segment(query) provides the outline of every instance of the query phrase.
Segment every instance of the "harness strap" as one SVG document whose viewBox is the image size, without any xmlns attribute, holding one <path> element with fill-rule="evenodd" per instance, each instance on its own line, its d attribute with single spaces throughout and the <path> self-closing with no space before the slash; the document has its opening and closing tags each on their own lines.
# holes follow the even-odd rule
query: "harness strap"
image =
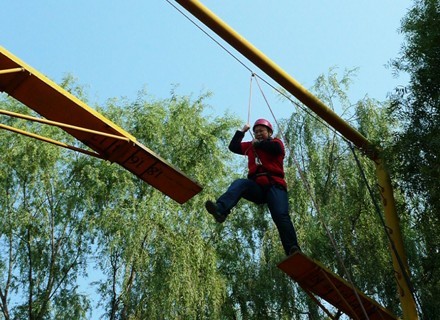
<svg viewBox="0 0 440 320">
<path fill-rule="evenodd" d="M 259 177 L 262 176 L 266 176 L 271 180 L 273 179 L 270 179 L 274 176 L 284 179 L 284 174 L 280 174 L 276 173 L 277 174 L 272 174 L 268 172 L 260 172 L 262 173 L 258 173 L 251 175 L 248 176 L 249 179 L 254 180 Z"/>
</svg>

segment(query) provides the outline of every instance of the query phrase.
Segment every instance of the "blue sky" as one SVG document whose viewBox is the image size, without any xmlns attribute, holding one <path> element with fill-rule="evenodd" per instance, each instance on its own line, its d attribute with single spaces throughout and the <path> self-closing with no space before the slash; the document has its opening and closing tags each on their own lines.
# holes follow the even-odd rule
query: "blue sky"
<svg viewBox="0 0 440 320">
<path fill-rule="evenodd" d="M 73 74 L 87 89 L 92 106 L 114 97 L 134 98 L 139 90 L 145 87 L 153 98 L 167 98 L 174 83 L 178 85 L 178 94 L 198 96 L 199 92 L 210 91 L 215 95 L 208 101 L 213 115 L 221 115 L 226 110 L 230 110 L 246 121 L 249 96 L 250 72 L 241 65 L 164 0 L 96 1 L 3 1 L 0 23 L 0 45 L 58 83 L 67 72 Z M 400 21 L 411 5 L 411 1 L 372 0 L 368 1 L 291 1 L 283 0 L 271 1 L 255 0 L 225 1 L 205 0 L 201 2 L 308 89 L 318 76 L 336 66 L 342 74 L 344 69 L 360 68 L 349 93 L 353 101 L 368 96 L 382 101 L 395 86 L 407 83 L 405 77 L 395 78 L 385 64 L 398 55 L 403 38 L 398 32 Z M 280 105 L 272 95 L 269 87 L 263 88 L 277 117 L 286 117 L 293 111 L 291 105 Z M 268 109 L 253 89 L 252 118 L 270 117 Z M 225 45 L 255 72 L 269 80 L 263 73 L 233 49 Z"/>
</svg>

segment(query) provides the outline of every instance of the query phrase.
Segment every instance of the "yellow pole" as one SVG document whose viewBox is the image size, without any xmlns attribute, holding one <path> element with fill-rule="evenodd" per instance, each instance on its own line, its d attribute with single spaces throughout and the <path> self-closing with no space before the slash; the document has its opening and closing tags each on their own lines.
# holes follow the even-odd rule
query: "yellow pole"
<svg viewBox="0 0 440 320">
<path fill-rule="evenodd" d="M 81 152 L 81 153 L 105 160 L 105 158 L 99 154 L 94 152 L 83 149 L 66 144 L 37 134 L 32 133 L 6 125 L 0 124 L 0 129 L 4 129 L 13 132 L 26 136 L 55 145 L 68 149 L 75 151 Z"/>
<path fill-rule="evenodd" d="M 405 274 L 409 278 L 410 273 L 407 258 L 403 244 L 401 231 L 399 224 L 399 219 L 396 208 L 390 176 L 385 167 L 383 160 L 379 159 L 375 161 L 376 167 L 376 173 L 378 180 L 378 185 L 380 190 L 386 224 L 391 241 L 390 247 L 393 264 L 395 272 L 395 277 L 398 287 L 399 298 L 401 303 L 403 318 L 405 320 L 409 320 L 418 319 L 415 301 L 405 278 Z"/>
<path fill-rule="evenodd" d="M 340 117 L 281 68 L 218 17 L 198 0 L 174 0 L 178 3 L 253 63 L 281 86 L 314 112 L 336 130 L 360 149 L 364 150 L 369 157 L 376 162 L 377 166 L 376 174 L 383 189 L 382 195 L 384 202 L 384 208 L 386 220 L 393 235 L 392 239 L 398 248 L 397 252 L 406 265 L 406 258 L 399 226 L 399 221 L 395 207 L 394 199 L 389 176 L 383 166 L 373 145 L 361 134 Z M 402 307 L 403 317 L 406 320 L 411 320 L 418 319 L 414 300 L 407 285 L 405 280 L 400 276 L 403 274 L 394 251 L 390 250 L 393 260 L 393 265 L 399 276 L 397 277 L 400 299 Z"/>
<path fill-rule="evenodd" d="M 22 72 L 26 70 L 23 68 L 10 68 L 12 69 L 8 69 L 0 70 L 0 75 L 2 74 L 6 74 L 11 73 Z"/>
<path fill-rule="evenodd" d="M 6 115 L 14 117 L 32 121 L 59 127 L 72 129 L 80 131 L 94 134 L 130 142 L 130 140 L 128 137 L 110 134 L 103 132 L 89 129 L 58 122 L 34 117 L 13 112 L 6 110 L 0 109 L 0 114 Z"/>
</svg>

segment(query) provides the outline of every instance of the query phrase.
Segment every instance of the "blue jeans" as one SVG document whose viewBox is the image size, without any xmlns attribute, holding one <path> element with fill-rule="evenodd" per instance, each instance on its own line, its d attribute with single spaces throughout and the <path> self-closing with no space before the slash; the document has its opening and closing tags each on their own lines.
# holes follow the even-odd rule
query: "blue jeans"
<svg viewBox="0 0 440 320">
<path fill-rule="evenodd" d="M 278 230 L 281 241 L 286 255 L 288 255 L 290 250 L 293 246 L 298 246 L 296 233 L 291 219 L 289 214 L 288 199 L 287 192 L 283 187 L 273 185 L 265 187 L 261 186 L 254 181 L 249 179 L 238 179 L 233 182 L 225 193 L 219 197 L 216 203 L 219 213 L 223 214 L 227 216 L 232 208 L 236 205 L 241 198 L 248 200 L 257 204 L 262 204 L 267 203 L 270 212 L 273 220 Z"/>
</svg>

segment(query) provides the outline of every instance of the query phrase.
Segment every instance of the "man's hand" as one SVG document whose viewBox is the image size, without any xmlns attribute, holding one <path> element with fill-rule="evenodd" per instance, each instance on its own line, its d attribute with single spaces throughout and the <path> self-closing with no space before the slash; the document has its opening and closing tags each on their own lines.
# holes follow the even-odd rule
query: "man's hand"
<svg viewBox="0 0 440 320">
<path fill-rule="evenodd" d="M 255 138 L 252 140 L 252 144 L 255 145 L 261 142 L 261 141 Z"/>
<path fill-rule="evenodd" d="M 241 130 L 244 134 L 246 132 L 250 129 L 250 125 L 249 124 L 245 124 Z"/>
</svg>

